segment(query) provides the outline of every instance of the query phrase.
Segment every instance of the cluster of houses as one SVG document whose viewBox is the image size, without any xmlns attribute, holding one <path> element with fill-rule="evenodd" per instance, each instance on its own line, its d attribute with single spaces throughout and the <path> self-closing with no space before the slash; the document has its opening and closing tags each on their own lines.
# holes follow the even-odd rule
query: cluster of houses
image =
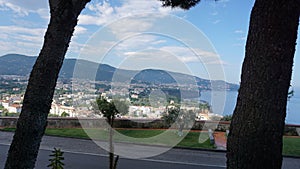
<svg viewBox="0 0 300 169">
<path fill-rule="evenodd" d="M 128 114 L 119 117 L 127 118 L 150 119 L 160 119 L 166 110 L 166 106 L 153 107 L 151 106 L 138 106 L 130 105 L 128 110 Z M 196 119 L 199 120 L 210 120 L 212 116 L 216 116 L 213 114 L 212 114 L 210 110 L 206 109 L 200 109 L 199 107 L 195 107 L 181 106 L 181 109 L 189 111 L 190 110 L 196 113 Z M 168 108 L 175 108 L 175 103 L 172 99 L 167 107 Z M 108 98 L 106 93 L 102 93 L 100 98 L 104 98 L 109 101 L 112 100 Z"/>
<path fill-rule="evenodd" d="M 53 100 L 49 114 L 50 116 L 65 117 L 94 117 L 93 113 L 90 108 L 82 107 L 76 108 L 72 106 L 68 106 L 64 104 L 62 95 L 57 101 Z M 128 110 L 128 114 L 119 117 L 130 118 L 157 119 L 161 118 L 163 114 L 166 110 L 165 106 L 156 107 L 148 106 L 138 106 L 130 105 Z M 0 105 L 10 113 L 21 113 L 22 107 L 23 95 L 9 95 L 0 100 Z M 202 110 L 197 107 L 180 107 L 186 110 L 191 110 L 196 113 L 197 120 L 210 120 L 212 115 L 210 111 L 206 109 Z M 108 98 L 106 94 L 102 92 L 101 98 Z M 173 105 L 174 101 L 169 102 L 169 107 Z M 84 94 L 77 95 L 83 97 Z M 67 97 L 67 98 L 71 99 L 71 96 Z M 91 101 L 88 98 L 87 101 Z M 87 103 L 86 105 L 91 105 Z"/>
<path fill-rule="evenodd" d="M 0 100 L 0 106 L 1 104 L 6 111 L 6 112 L 11 113 L 21 113 L 22 107 L 23 95 L 12 95 L 10 96 L 6 96 L 4 99 Z M 77 115 L 75 112 L 75 108 L 71 106 L 67 106 L 57 103 L 54 101 L 53 101 L 51 106 L 50 115 L 57 116 L 61 116 L 76 117 Z M 4 111 L 2 110 L 0 113 L 1 113 Z"/>
<path fill-rule="evenodd" d="M 18 96 L 20 95 L 15 95 L 11 96 L 8 96 L 4 98 L 6 99 L 0 100 L 0 105 L 2 105 L 5 110 L 6 108 L 7 112 L 12 113 L 20 113 L 22 108 L 22 103 L 23 97 L 22 95 Z"/>
</svg>

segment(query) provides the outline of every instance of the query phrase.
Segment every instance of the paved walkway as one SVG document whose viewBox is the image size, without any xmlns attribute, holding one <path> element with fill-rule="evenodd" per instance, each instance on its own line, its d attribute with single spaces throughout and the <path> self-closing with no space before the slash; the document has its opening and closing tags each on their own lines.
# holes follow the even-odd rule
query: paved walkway
<svg viewBox="0 0 300 169">
<path fill-rule="evenodd" d="M 226 145 L 227 141 L 226 134 L 225 132 L 214 132 L 214 134 L 215 144 L 218 150 L 226 150 Z"/>
<path fill-rule="evenodd" d="M 126 167 L 140 163 L 139 168 L 143 167 L 144 169 L 148 169 L 145 165 L 150 165 L 155 162 L 157 165 L 152 167 L 162 166 L 160 168 L 174 169 L 177 168 L 181 169 L 190 168 L 208 168 L 212 169 L 217 168 L 226 168 L 226 159 L 225 152 L 202 151 L 200 150 L 179 149 L 175 148 L 148 158 L 141 158 L 124 165 Z M 58 137 L 44 136 L 41 145 L 41 153 L 38 155 L 45 155 L 38 158 L 42 159 L 36 161 L 40 164 L 36 166 L 43 166 L 35 169 L 44 169 L 45 163 L 47 165 L 50 152 L 44 150 L 53 150 L 54 147 L 62 149 L 66 154 L 66 168 L 78 169 L 70 166 L 75 164 L 88 162 L 89 164 L 97 160 L 90 160 L 96 157 L 101 157 L 103 161 L 97 161 L 98 164 L 93 167 L 88 168 L 91 169 L 101 168 L 100 164 L 107 164 L 107 152 L 102 148 L 96 145 L 93 141 L 89 140 L 68 138 Z M 127 163 L 129 158 L 133 158 L 139 156 L 145 156 L 163 150 L 162 147 L 154 146 L 145 146 L 132 144 L 118 143 L 117 146 L 118 151 L 122 151 L 130 155 L 120 157 L 120 163 Z M 9 132 L 0 132 L 0 168 L 3 168 L 5 158 L 8 147 L 12 140 L 13 133 Z M 300 158 L 283 158 L 283 169 L 291 169 L 300 168 Z M 218 133 L 216 138 L 220 138 L 217 136 L 226 136 Z M 75 156 L 79 156 L 73 159 L 71 156 Z M 101 142 L 100 144 L 104 145 L 105 143 Z M 2 146 L 6 146 L 5 150 Z"/>
</svg>

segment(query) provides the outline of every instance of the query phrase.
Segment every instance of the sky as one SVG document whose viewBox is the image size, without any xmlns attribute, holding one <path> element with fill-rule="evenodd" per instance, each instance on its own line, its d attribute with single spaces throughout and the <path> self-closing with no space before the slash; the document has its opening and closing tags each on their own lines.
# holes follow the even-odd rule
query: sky
<svg viewBox="0 0 300 169">
<path fill-rule="evenodd" d="M 164 69 L 172 71 L 192 74 L 207 79 L 219 79 L 238 84 L 240 80 L 240 75 L 249 23 L 250 13 L 255 0 L 244 1 L 236 0 L 203 0 L 196 6 L 187 11 L 178 9 L 163 8 L 158 0 L 92 0 L 81 13 L 66 58 L 75 58 L 84 59 L 100 63 L 105 63 L 119 68 L 139 70 L 147 68 Z M 11 53 L 15 53 L 33 56 L 38 56 L 43 43 L 43 39 L 49 20 L 49 9 L 48 1 L 32 0 L 21 1 L 17 0 L 0 0 L 0 56 Z M 300 87 L 300 64 L 299 51 L 297 50 L 295 56 L 294 71 L 292 82 L 293 87 Z"/>
</svg>

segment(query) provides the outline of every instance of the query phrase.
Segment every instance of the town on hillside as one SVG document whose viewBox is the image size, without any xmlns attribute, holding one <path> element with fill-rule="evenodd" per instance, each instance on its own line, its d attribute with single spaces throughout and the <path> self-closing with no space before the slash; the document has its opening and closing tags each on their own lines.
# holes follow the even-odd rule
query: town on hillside
<svg viewBox="0 0 300 169">
<path fill-rule="evenodd" d="M 89 118 L 100 118 L 104 116 L 100 113 L 96 113 L 98 107 L 95 107 L 97 97 L 104 98 L 109 101 L 113 99 L 118 99 L 123 101 L 128 104 L 128 114 L 118 114 L 116 118 L 135 119 L 161 119 L 168 109 L 178 107 L 183 111 L 193 112 L 196 120 L 216 120 L 221 118 L 221 116 L 214 114 L 208 103 L 195 98 L 189 99 L 184 99 L 180 98 L 180 91 L 178 91 L 178 87 L 170 85 L 161 85 L 131 84 L 129 88 L 124 83 L 113 84 L 113 90 L 110 83 L 98 81 L 82 81 L 74 79 L 68 80 L 62 79 L 58 80 L 49 115 L 49 117 L 66 117 Z M 17 116 L 20 114 L 28 77 L 18 76 L 1 76 L 2 80 L 0 85 L 0 116 Z M 193 90 L 185 85 L 186 90 Z M 155 95 L 156 90 L 157 91 L 161 92 Z M 160 96 L 165 93 L 164 97 Z"/>
</svg>

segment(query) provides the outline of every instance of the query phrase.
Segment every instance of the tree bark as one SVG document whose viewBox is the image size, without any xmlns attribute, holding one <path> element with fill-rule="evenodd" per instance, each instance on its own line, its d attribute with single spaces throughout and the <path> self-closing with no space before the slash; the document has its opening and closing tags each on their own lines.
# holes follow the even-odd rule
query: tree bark
<svg viewBox="0 0 300 169">
<path fill-rule="evenodd" d="M 109 163 L 110 169 L 114 169 L 114 152 L 113 137 L 113 125 L 114 119 L 115 118 L 111 117 L 109 130 Z"/>
<path fill-rule="evenodd" d="M 232 169 L 280 169 L 282 164 L 282 139 L 285 122 L 287 97 L 291 78 L 299 20 L 300 4 L 300 0 L 256 0 L 252 10 L 249 29 L 246 46 L 246 53 L 242 69 L 241 82 L 236 106 L 230 128 L 227 146 L 227 168 Z"/>
<path fill-rule="evenodd" d="M 8 154 L 5 166 L 5 169 L 32 169 L 34 168 L 41 140 L 47 124 L 47 117 L 50 109 L 58 75 L 60 70 L 73 33 L 76 25 L 78 16 L 85 6 L 90 0 L 49 0 L 51 18 L 44 39 L 44 44 L 31 73 L 25 95 L 22 110 L 17 124 L 17 128 L 11 145 Z"/>
<path fill-rule="evenodd" d="M 113 128 L 114 130 L 114 124 L 115 116 L 114 118 L 115 114 L 114 116 L 115 113 L 113 113 L 113 114 L 109 119 L 109 125 L 110 123 L 109 132 L 109 168 L 112 169 L 116 169 L 117 167 L 117 165 L 119 157 L 118 155 L 116 156 L 115 157 L 114 150 L 114 145 L 113 140 L 114 132 Z"/>
</svg>

